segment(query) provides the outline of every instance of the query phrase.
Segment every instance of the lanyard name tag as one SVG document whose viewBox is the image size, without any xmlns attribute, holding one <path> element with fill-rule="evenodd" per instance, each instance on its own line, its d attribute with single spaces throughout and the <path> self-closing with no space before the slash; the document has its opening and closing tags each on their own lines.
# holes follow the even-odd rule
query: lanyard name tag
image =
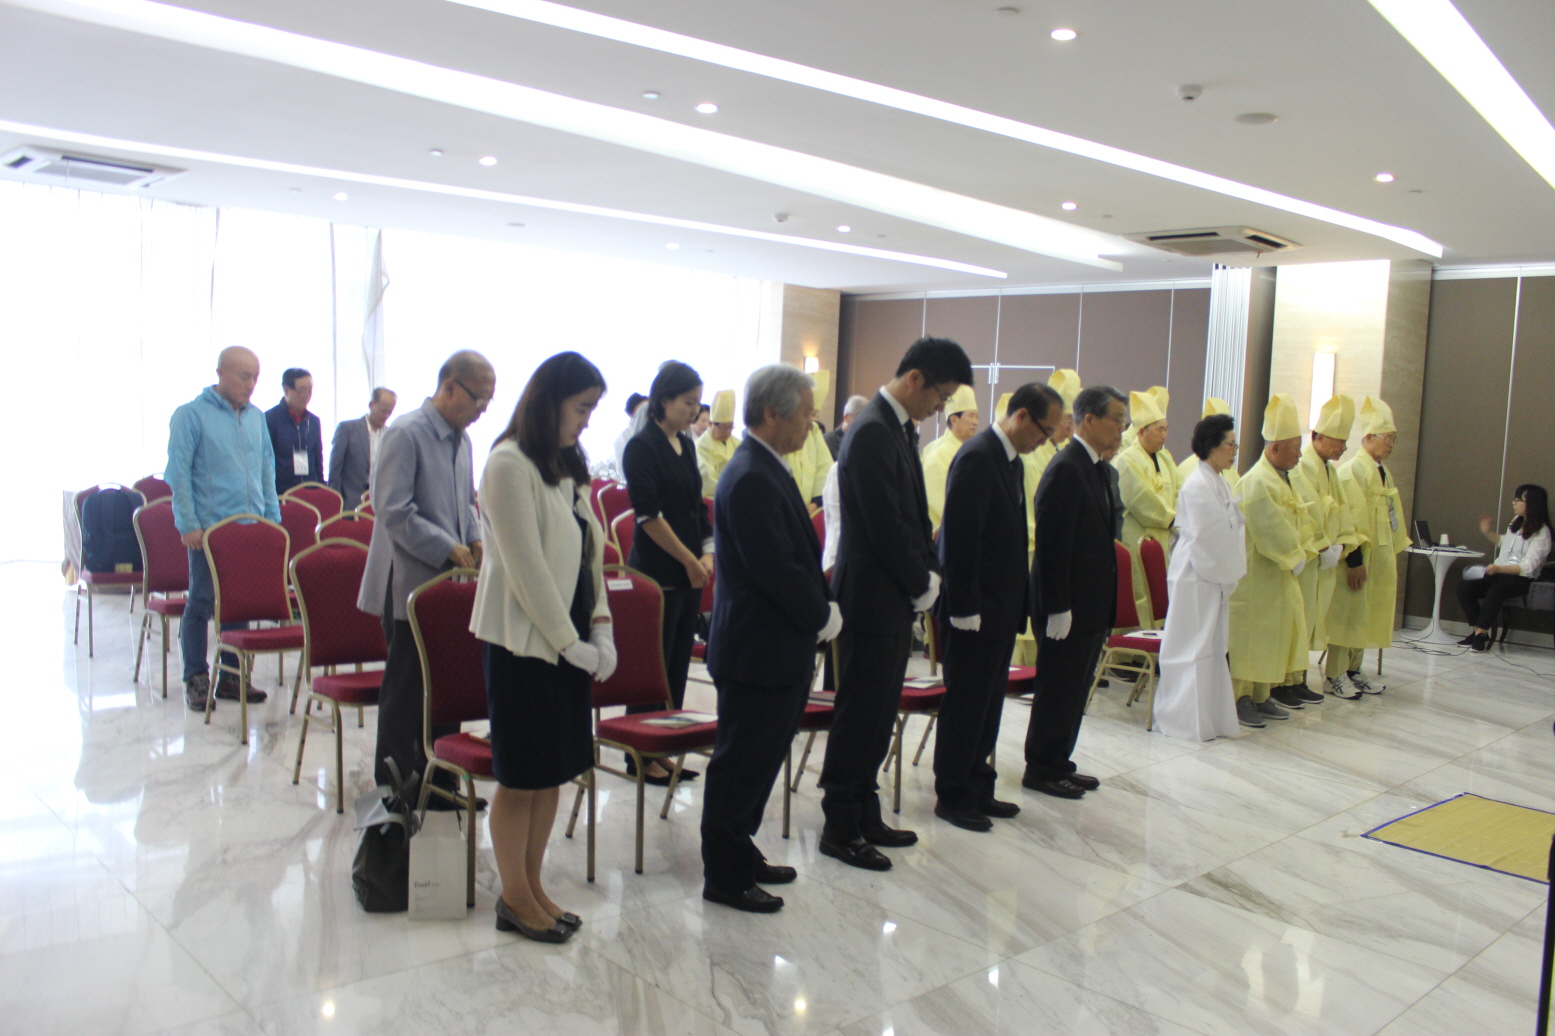
<svg viewBox="0 0 1555 1036">
<path fill-rule="evenodd" d="M 306 476 L 310 474 L 309 465 L 309 456 L 307 450 L 293 450 L 293 474 L 299 476 Z"/>
</svg>

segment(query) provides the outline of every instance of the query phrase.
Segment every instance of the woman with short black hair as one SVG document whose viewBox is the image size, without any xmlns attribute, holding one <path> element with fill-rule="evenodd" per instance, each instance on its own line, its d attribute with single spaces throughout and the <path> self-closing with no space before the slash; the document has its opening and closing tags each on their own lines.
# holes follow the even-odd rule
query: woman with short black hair
<svg viewBox="0 0 1555 1036">
<path fill-rule="evenodd" d="M 1505 600 L 1526 594 L 1533 579 L 1538 577 L 1550 555 L 1552 542 L 1547 491 L 1540 485 L 1524 484 L 1515 489 L 1513 503 L 1514 516 L 1504 535 L 1495 534 L 1492 518 L 1483 514 L 1479 520 L 1480 530 L 1498 551 L 1495 563 L 1488 566 L 1472 566 L 1466 570 L 1458 588 L 1458 597 L 1466 619 L 1472 623 L 1471 633 L 1459 643 L 1477 652 L 1489 650 L 1489 629 L 1495 625 Z"/>
</svg>

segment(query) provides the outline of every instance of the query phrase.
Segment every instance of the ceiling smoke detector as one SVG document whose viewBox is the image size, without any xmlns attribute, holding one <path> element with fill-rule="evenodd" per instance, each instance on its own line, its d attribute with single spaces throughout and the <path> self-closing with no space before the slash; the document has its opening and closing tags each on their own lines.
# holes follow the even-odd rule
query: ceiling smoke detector
<svg viewBox="0 0 1555 1036">
<path fill-rule="evenodd" d="M 128 188 L 145 188 L 181 175 L 187 171 L 106 157 L 64 152 L 30 145 L 17 148 L 0 157 L 0 170 L 64 186 L 112 186 Z"/>
<path fill-rule="evenodd" d="M 1123 235 L 1128 240 L 1180 255 L 1198 258 L 1221 256 L 1277 254 L 1301 248 L 1300 244 L 1271 233 L 1242 226 L 1232 226 L 1129 234 Z"/>
</svg>

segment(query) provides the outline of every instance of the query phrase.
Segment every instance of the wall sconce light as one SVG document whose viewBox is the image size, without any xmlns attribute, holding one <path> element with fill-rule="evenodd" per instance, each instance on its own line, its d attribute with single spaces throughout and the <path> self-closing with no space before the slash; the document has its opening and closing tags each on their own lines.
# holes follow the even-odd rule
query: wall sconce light
<svg viewBox="0 0 1555 1036">
<path fill-rule="evenodd" d="M 818 357 L 814 356 L 806 356 L 803 360 L 803 371 L 807 374 L 812 374 L 818 372 L 820 368 L 820 362 Z"/>
<path fill-rule="evenodd" d="M 1334 394 L 1336 363 L 1336 355 L 1332 353 L 1318 352 L 1313 354 L 1308 429 L 1314 428 L 1322 407 Z"/>
</svg>

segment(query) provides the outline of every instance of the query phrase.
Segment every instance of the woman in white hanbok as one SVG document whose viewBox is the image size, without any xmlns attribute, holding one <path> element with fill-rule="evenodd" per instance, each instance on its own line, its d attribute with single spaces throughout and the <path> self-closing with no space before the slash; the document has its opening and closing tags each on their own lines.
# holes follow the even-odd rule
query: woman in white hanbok
<svg viewBox="0 0 1555 1036">
<path fill-rule="evenodd" d="M 1159 658 L 1160 682 L 1155 698 L 1155 725 L 1168 736 L 1205 741 L 1240 731 L 1228 662 L 1228 601 L 1246 570 L 1244 518 L 1221 472 L 1233 465 L 1238 450 L 1232 417 L 1211 414 L 1196 425 L 1191 446 L 1202 462 L 1187 476 L 1177 502 L 1178 540 L 1168 569 L 1169 607 Z"/>
</svg>

